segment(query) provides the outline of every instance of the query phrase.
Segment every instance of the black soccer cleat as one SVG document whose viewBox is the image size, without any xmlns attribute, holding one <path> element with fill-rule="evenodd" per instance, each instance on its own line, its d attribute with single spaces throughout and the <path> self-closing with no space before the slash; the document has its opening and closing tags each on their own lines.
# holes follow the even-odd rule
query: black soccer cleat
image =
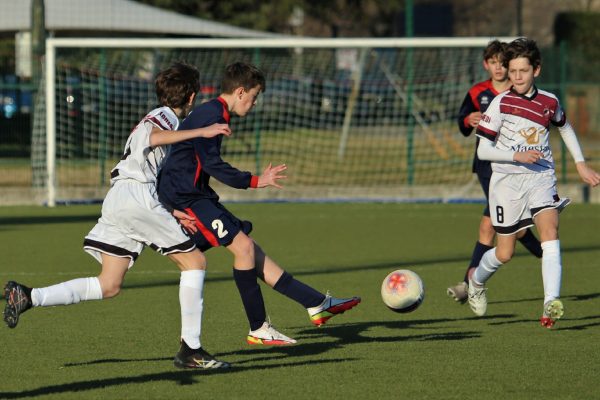
<svg viewBox="0 0 600 400">
<path fill-rule="evenodd" d="M 4 296 L 7 302 L 5 306 L 3 318 L 9 328 L 15 328 L 18 323 L 20 315 L 32 307 L 31 296 L 31 288 L 25 286 L 13 281 L 8 281 L 4 288 Z"/>
<path fill-rule="evenodd" d="M 174 359 L 174 366 L 178 368 L 191 369 L 227 369 L 231 367 L 230 363 L 218 360 L 200 347 L 199 349 L 192 349 L 186 344 L 184 340 L 181 340 L 181 345 L 179 350 Z"/>
</svg>

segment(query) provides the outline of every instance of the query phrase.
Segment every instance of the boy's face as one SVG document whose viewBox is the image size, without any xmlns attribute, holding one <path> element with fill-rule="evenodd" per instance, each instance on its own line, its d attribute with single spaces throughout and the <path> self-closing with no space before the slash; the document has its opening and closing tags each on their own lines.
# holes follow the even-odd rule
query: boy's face
<svg viewBox="0 0 600 400">
<path fill-rule="evenodd" d="M 242 88 L 240 88 L 236 91 L 238 98 L 232 110 L 235 114 L 241 117 L 247 115 L 252 108 L 256 105 L 257 99 L 259 95 L 262 87 L 258 85 L 248 91 Z"/>
<path fill-rule="evenodd" d="M 530 63 L 528 58 L 522 57 L 509 60 L 508 69 L 508 74 L 514 89 L 518 94 L 525 95 L 531 91 L 533 87 L 535 78 L 539 75 L 541 68 L 539 65 L 535 70 Z"/>
<path fill-rule="evenodd" d="M 496 55 L 483 61 L 483 65 L 492 80 L 498 82 L 505 82 L 508 78 L 507 73 L 507 69 L 503 67 L 498 55 Z"/>
</svg>

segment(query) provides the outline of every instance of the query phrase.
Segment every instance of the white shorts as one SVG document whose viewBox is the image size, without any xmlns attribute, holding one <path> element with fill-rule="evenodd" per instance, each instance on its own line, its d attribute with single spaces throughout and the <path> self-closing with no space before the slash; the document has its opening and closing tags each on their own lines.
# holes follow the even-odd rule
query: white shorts
<svg viewBox="0 0 600 400">
<path fill-rule="evenodd" d="M 85 238 L 84 243 L 84 249 L 101 263 L 101 253 L 130 258 L 130 268 L 145 246 L 150 246 L 161 254 L 165 255 L 180 252 L 188 252 L 194 249 L 195 245 L 185 233 L 177 221 L 162 205 L 156 197 L 154 184 L 144 184 L 131 180 L 122 180 L 115 183 L 107 193 L 102 206 L 102 214 L 97 223 Z"/>
<path fill-rule="evenodd" d="M 490 183 L 489 198 L 490 216 L 496 233 L 502 235 L 510 235 L 534 225 L 533 218 L 540 212 L 549 208 L 557 208 L 561 209 L 568 204 L 569 199 L 561 200 L 558 195 L 554 170 L 541 173 L 506 174 L 493 172 Z"/>
</svg>

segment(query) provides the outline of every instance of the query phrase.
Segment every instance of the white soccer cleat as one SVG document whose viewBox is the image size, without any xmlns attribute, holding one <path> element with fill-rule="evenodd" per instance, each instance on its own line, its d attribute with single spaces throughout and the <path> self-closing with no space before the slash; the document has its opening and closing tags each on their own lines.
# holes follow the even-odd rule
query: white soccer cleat
<svg viewBox="0 0 600 400">
<path fill-rule="evenodd" d="M 556 321 L 562 317 L 564 313 L 564 307 L 562 303 L 559 299 L 554 299 L 544 304 L 543 314 L 540 320 L 542 326 L 549 329 L 553 327 Z"/>
<path fill-rule="evenodd" d="M 487 308 L 487 299 L 486 294 L 487 288 L 483 287 L 476 286 L 472 280 L 469 280 L 468 289 L 468 301 L 471 309 L 477 316 L 481 316 L 485 315 Z"/>
<path fill-rule="evenodd" d="M 265 321 L 261 327 L 253 331 L 250 331 L 247 337 L 247 343 L 251 345 L 277 345 L 279 346 L 284 345 L 295 344 L 296 340 L 286 336 L 276 330 L 269 322 Z"/>
</svg>

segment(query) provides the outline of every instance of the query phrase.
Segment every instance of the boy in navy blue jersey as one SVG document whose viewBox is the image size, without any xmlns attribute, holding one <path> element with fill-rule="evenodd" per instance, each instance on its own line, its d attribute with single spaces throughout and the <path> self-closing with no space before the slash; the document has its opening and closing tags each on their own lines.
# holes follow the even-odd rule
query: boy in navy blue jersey
<svg viewBox="0 0 600 400">
<path fill-rule="evenodd" d="M 295 343 L 292 339 L 276 331 L 266 320 L 266 312 L 257 277 L 279 292 L 303 305 L 307 310 L 313 324 L 320 326 L 333 316 L 356 306 L 361 301 L 359 297 L 340 299 L 323 294 L 297 280 L 278 266 L 248 235 L 252 229 L 252 223 L 237 218 L 219 202 L 219 197 L 209 184 L 211 176 L 229 186 L 240 189 L 272 187 L 280 188 L 279 180 L 285 178 L 286 165 L 268 165 L 260 176 L 236 169 L 221 158 L 221 138 L 183 141 L 172 146 L 170 154 L 161 171 L 158 187 L 160 200 L 168 207 L 182 210 L 195 219 L 195 231 L 192 237 L 199 248 L 204 251 L 213 247 L 224 246 L 234 254 L 233 275 L 250 323 L 250 331 L 247 337 L 248 344 L 268 344 L 275 345 Z M 221 95 L 195 108 L 181 125 L 181 129 L 209 126 L 217 122 L 229 123 L 231 114 L 243 117 L 253 108 L 260 93 L 265 90 L 265 79 L 263 73 L 252 65 L 239 62 L 226 67 L 222 82 Z"/>
<path fill-rule="evenodd" d="M 491 78 L 473 85 L 465 97 L 460 109 L 458 119 L 459 131 L 467 138 L 479 124 L 482 115 L 496 95 L 509 89 L 511 85 L 507 73 L 507 69 L 503 66 L 501 57 L 506 44 L 496 40 L 490 42 L 483 52 L 483 66 Z M 464 280 L 456 285 L 447 288 L 447 294 L 457 302 L 465 303 L 467 299 L 467 290 L 469 278 L 479 263 L 484 253 L 493 247 L 495 234 L 490 218 L 489 206 L 487 203 L 480 221 L 478 241 L 475 245 L 470 263 L 465 273 Z M 476 173 L 487 200 L 489 196 L 489 185 L 492 172 L 490 161 L 479 159 L 476 149 L 480 140 L 477 136 L 475 144 L 475 153 L 473 161 L 472 172 Z M 527 230 L 519 232 L 518 239 L 530 252 L 538 258 L 543 257 L 540 243 L 529 228 Z"/>
</svg>

